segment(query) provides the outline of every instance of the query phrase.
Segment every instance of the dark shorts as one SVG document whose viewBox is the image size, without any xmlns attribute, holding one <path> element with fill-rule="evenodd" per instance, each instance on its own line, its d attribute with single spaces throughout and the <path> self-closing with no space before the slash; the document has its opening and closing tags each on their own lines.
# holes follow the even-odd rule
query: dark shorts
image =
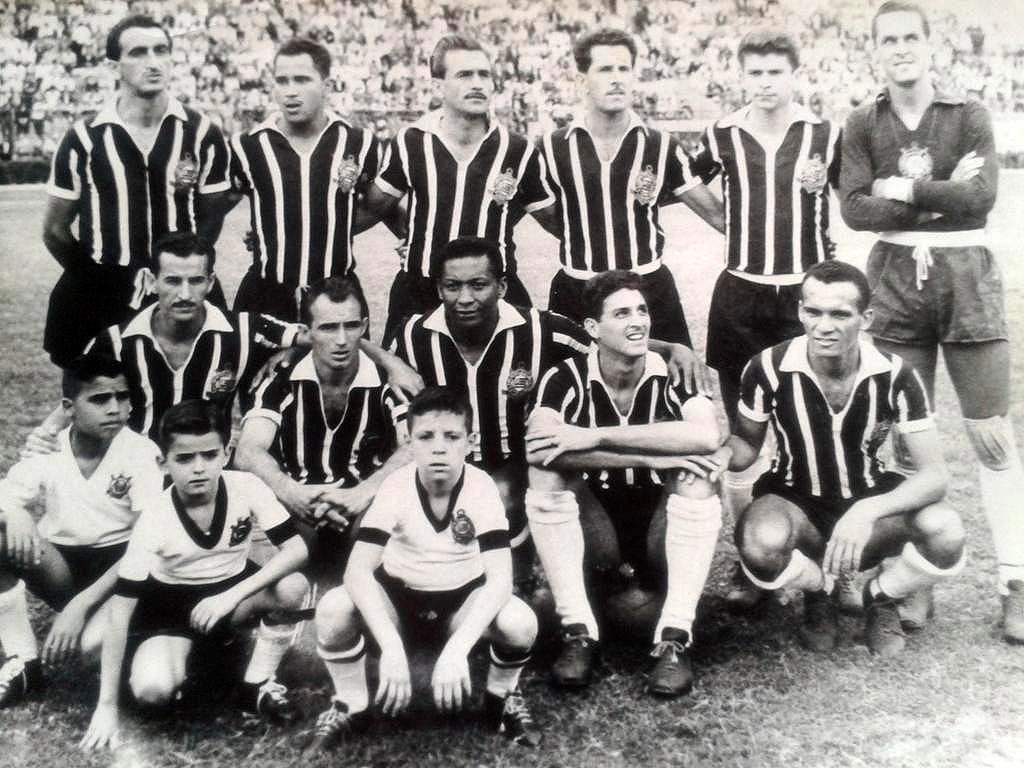
<svg viewBox="0 0 1024 768">
<path fill-rule="evenodd" d="M 408 588 L 402 580 L 389 575 L 382 567 L 377 567 L 374 575 L 385 591 L 398 615 L 402 639 L 418 646 L 443 644 L 448 634 L 448 625 L 451 619 L 463 605 L 471 593 L 484 584 L 485 576 L 480 576 L 455 590 L 435 591 L 425 591 Z"/>
<path fill-rule="evenodd" d="M 649 550 L 652 522 L 665 494 L 665 487 L 649 485 L 628 486 L 614 484 L 604 488 L 596 477 L 587 480 L 590 489 L 606 513 L 615 532 L 622 561 L 632 566 L 642 583 L 659 582 L 661 569 L 660 564 L 652 561 Z"/>
<path fill-rule="evenodd" d="M 51 606 L 58 610 L 62 609 L 73 596 L 78 594 L 93 584 L 121 559 L 127 548 L 127 541 L 103 547 L 73 546 L 51 543 L 67 564 L 71 576 L 72 590 L 61 606 Z"/>
<path fill-rule="evenodd" d="M 1004 308 L 1004 291 L 1001 271 L 991 251 L 983 246 L 931 248 L 932 263 L 928 268 L 928 278 L 917 288 L 917 266 L 910 247 L 878 241 L 871 249 L 867 266 L 867 275 L 872 291 L 871 309 L 875 312 L 868 332 L 876 338 L 898 343 L 930 346 L 943 343 L 978 343 L 1009 338 Z"/>
<path fill-rule="evenodd" d="M 309 552 L 308 563 L 303 572 L 317 585 L 327 588 L 341 584 L 354 541 L 354 526 L 350 525 L 344 532 L 331 527 L 316 528 L 293 517 L 295 528 L 306 543 Z"/>
<path fill-rule="evenodd" d="M 305 289 L 294 286 L 287 286 L 262 277 L 257 268 L 250 268 L 242 278 L 235 299 L 234 312 L 254 312 L 267 314 L 286 322 L 304 322 L 302 315 L 302 305 Z M 344 276 L 353 282 L 356 288 L 365 301 L 365 296 L 360 281 L 354 272 L 350 272 Z"/>
<path fill-rule="evenodd" d="M 651 318 L 651 337 L 658 340 L 692 346 L 688 329 L 674 277 L 664 264 L 653 272 L 642 276 L 642 291 L 647 302 Z M 551 280 L 548 310 L 564 315 L 578 323 L 583 323 L 582 294 L 586 281 L 566 274 L 563 270 L 559 270 Z"/>
<path fill-rule="evenodd" d="M 441 304 L 436 282 L 431 278 L 413 274 L 403 270 L 396 275 L 390 290 L 387 315 L 383 338 L 386 342 L 391 339 L 404 320 L 416 314 L 424 314 L 431 311 Z M 522 307 L 532 307 L 532 301 L 525 287 L 516 274 L 506 276 L 506 291 L 504 298 L 508 303 Z"/>
<path fill-rule="evenodd" d="M 724 270 L 718 278 L 713 291 L 709 313 L 707 337 L 707 364 L 718 372 L 720 379 L 725 379 L 738 391 L 743 368 L 750 359 L 763 350 L 802 333 L 803 329 L 798 317 L 800 294 L 800 284 L 778 286 L 762 284 L 741 278 Z"/>
<path fill-rule="evenodd" d="M 761 476 L 753 485 L 753 500 L 769 494 L 779 496 L 800 508 L 825 540 L 830 538 L 835 525 L 842 515 L 859 500 L 886 493 L 894 489 L 905 480 L 904 475 L 893 472 L 885 472 L 880 477 L 875 487 L 857 497 L 848 499 L 819 497 L 804 494 L 788 486 L 779 478 L 769 473 Z"/>
<path fill-rule="evenodd" d="M 129 632 L 138 643 L 155 636 L 176 636 L 196 640 L 213 640 L 229 637 L 233 634 L 227 617 L 219 623 L 209 635 L 202 635 L 194 631 L 190 624 L 191 612 L 198 603 L 206 598 L 223 592 L 244 580 L 259 570 L 259 566 L 248 560 L 245 567 L 238 575 L 215 583 L 200 585 L 185 585 L 169 584 L 150 578 L 141 586 L 137 605 L 129 626 Z"/>
</svg>

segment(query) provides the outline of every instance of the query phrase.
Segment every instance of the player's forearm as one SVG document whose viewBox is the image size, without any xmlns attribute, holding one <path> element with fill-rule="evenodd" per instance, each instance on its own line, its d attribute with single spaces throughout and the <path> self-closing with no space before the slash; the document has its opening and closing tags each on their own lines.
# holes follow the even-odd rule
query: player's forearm
<svg viewBox="0 0 1024 768">
<path fill-rule="evenodd" d="M 247 598 L 274 584 L 305 566 L 308 561 L 308 550 L 304 540 L 297 533 L 285 541 L 274 555 L 255 573 L 232 588 L 232 595 L 236 606 Z"/>
<path fill-rule="evenodd" d="M 283 471 L 277 461 L 265 447 L 254 444 L 245 437 L 244 428 L 236 450 L 234 462 L 237 469 L 253 473 L 269 486 L 279 500 L 290 497 L 288 492 L 295 481 Z"/>
<path fill-rule="evenodd" d="M 891 491 L 871 498 L 877 511 L 877 518 L 881 518 L 918 510 L 942 500 L 945 495 L 948 482 L 946 472 L 940 467 L 931 466 L 920 468 Z"/>
<path fill-rule="evenodd" d="M 381 587 L 374 577 L 372 570 L 367 572 L 360 568 L 352 568 L 351 561 L 344 578 L 344 584 L 348 593 L 368 630 L 380 648 L 400 648 L 404 650 L 404 646 L 397 628 L 389 618 L 389 610 L 385 604 Z"/>
<path fill-rule="evenodd" d="M 209 194 L 201 194 L 198 198 L 197 222 L 196 233 L 199 238 L 212 245 L 216 243 L 223 226 L 224 219 L 237 203 L 241 197 L 229 191 Z"/>
<path fill-rule="evenodd" d="M 842 216 L 847 226 L 856 231 L 873 231 L 877 232 L 904 229 L 914 226 L 919 220 L 920 209 L 906 203 L 873 196 L 863 192 L 854 191 L 840 194 L 840 207 Z"/>
<path fill-rule="evenodd" d="M 462 655 L 467 655 L 512 595 L 511 570 L 507 579 L 494 579 L 489 575 L 473 602 L 462 623 L 449 639 L 447 645 Z"/>
<path fill-rule="evenodd" d="M 106 629 L 104 634 L 101 653 L 100 686 L 98 702 L 97 706 L 118 706 L 122 670 L 125 659 L 129 622 L 137 604 L 137 599 L 114 594 L 111 600 Z"/>
<path fill-rule="evenodd" d="M 82 606 L 90 609 L 99 605 L 113 594 L 117 579 L 120 559 L 111 566 L 91 585 L 77 594 L 74 600 L 79 602 Z"/>
<path fill-rule="evenodd" d="M 563 236 L 563 226 L 558 213 L 558 204 L 553 204 L 544 208 L 538 209 L 530 212 L 533 217 L 546 232 L 560 240 Z"/>
<path fill-rule="evenodd" d="M 951 181 L 918 180 L 913 183 L 913 204 L 921 210 L 959 217 L 972 217 L 983 216 L 990 212 L 996 202 L 996 181 L 994 172 L 987 173 L 983 170 L 979 175 L 967 181 Z"/>
<path fill-rule="evenodd" d="M 719 447 L 720 437 L 717 430 L 709 430 L 706 425 L 688 423 L 684 421 L 667 421 L 652 424 L 638 425 L 628 425 L 594 428 L 597 440 L 597 448 L 609 452 L 623 451 L 643 455 L 679 455 L 699 453 L 710 453 Z"/>
<path fill-rule="evenodd" d="M 669 470 L 679 468 L 686 459 L 687 455 L 652 455 L 624 452 L 613 452 L 601 450 L 591 450 L 561 454 L 548 464 L 543 466 L 544 455 L 540 453 L 535 456 L 527 455 L 528 462 L 532 465 L 559 470 L 629 469 Z"/>
<path fill-rule="evenodd" d="M 43 237 L 43 242 L 48 251 L 64 270 L 87 269 L 97 266 L 94 262 L 83 243 L 75 238 L 69 226 L 63 225 L 49 225 L 44 228 Z"/>
<path fill-rule="evenodd" d="M 729 462 L 728 469 L 732 471 L 741 471 L 750 467 L 756 460 L 760 451 L 760 445 L 755 446 L 745 439 L 733 433 L 726 441 L 725 445 L 729 447 L 732 451 L 731 457 Z"/>
<path fill-rule="evenodd" d="M 683 192 L 677 199 L 683 202 L 706 223 L 720 233 L 724 233 L 725 227 L 725 216 L 723 203 L 702 183 Z"/>
</svg>

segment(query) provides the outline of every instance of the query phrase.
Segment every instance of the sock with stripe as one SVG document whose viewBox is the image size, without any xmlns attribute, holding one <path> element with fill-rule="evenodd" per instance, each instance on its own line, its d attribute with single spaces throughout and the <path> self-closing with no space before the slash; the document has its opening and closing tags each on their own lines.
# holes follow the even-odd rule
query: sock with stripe
<svg viewBox="0 0 1024 768">
<path fill-rule="evenodd" d="M 18 656 L 23 662 L 38 658 L 38 646 L 29 621 L 25 582 L 19 579 L 14 586 L 0 593 L 0 646 L 7 657 Z"/>
<path fill-rule="evenodd" d="M 369 705 L 369 695 L 366 671 L 366 648 L 364 639 L 361 634 L 353 646 L 339 650 L 327 649 L 319 644 L 316 652 L 324 662 L 335 689 L 334 698 L 346 705 L 349 713 L 363 712 Z"/>
<path fill-rule="evenodd" d="M 243 678 L 246 683 L 261 683 L 275 676 L 280 663 L 291 644 L 292 635 L 294 630 L 294 624 L 268 624 L 265 620 L 261 620 L 256 632 L 256 637 L 251 657 Z"/>
<path fill-rule="evenodd" d="M 530 651 L 518 651 L 500 648 L 491 643 L 490 650 L 490 663 L 487 677 L 486 690 L 490 693 L 503 698 L 517 688 L 522 671 L 531 657 Z"/>
</svg>

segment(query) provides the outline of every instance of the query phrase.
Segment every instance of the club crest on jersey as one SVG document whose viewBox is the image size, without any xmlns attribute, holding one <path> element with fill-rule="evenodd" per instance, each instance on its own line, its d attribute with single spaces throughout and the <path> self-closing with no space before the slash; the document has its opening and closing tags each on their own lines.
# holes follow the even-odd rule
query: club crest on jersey
<svg viewBox="0 0 1024 768">
<path fill-rule="evenodd" d="M 475 529 L 473 523 L 467 515 L 465 511 L 460 509 L 456 512 L 451 527 L 452 534 L 456 543 L 463 545 L 468 545 L 475 537 Z"/>
<path fill-rule="evenodd" d="M 112 498 L 118 500 L 125 498 L 129 492 L 132 486 L 131 476 L 120 473 L 111 475 L 106 494 Z"/>
<path fill-rule="evenodd" d="M 889 420 L 878 421 L 866 441 L 865 447 L 868 454 L 873 454 L 882 446 L 889 434 L 893 426 L 893 422 Z"/>
<path fill-rule="evenodd" d="M 535 382 L 530 370 L 526 368 L 524 364 L 520 364 L 510 371 L 506 384 L 506 393 L 509 398 L 514 399 L 521 399 L 527 396 L 534 386 Z"/>
<path fill-rule="evenodd" d="M 827 179 L 827 169 L 819 154 L 813 154 L 804 164 L 798 176 L 798 180 L 803 190 L 810 194 L 818 194 L 825 188 Z"/>
<path fill-rule="evenodd" d="M 928 180 L 932 179 L 933 161 L 928 148 L 920 146 L 914 141 L 909 148 L 902 148 L 898 163 L 899 172 L 902 177 L 914 180 Z"/>
<path fill-rule="evenodd" d="M 346 155 L 339 165 L 334 178 L 335 182 L 343 193 L 350 193 L 355 187 L 359 177 L 359 165 L 353 155 Z"/>
<path fill-rule="evenodd" d="M 247 517 L 238 519 L 236 523 L 231 526 L 229 546 L 237 546 L 247 539 L 253 527 L 253 516 L 251 512 Z"/>
<path fill-rule="evenodd" d="M 638 175 L 631 191 L 637 201 L 644 205 L 650 205 L 656 200 L 657 194 L 658 178 L 654 171 L 653 166 L 647 164 Z"/>
<path fill-rule="evenodd" d="M 190 153 L 185 153 L 179 160 L 175 168 L 171 183 L 176 190 L 183 191 L 192 188 L 198 184 L 199 176 L 199 167 L 197 161 Z"/>
<path fill-rule="evenodd" d="M 516 178 L 511 168 L 508 168 L 496 178 L 490 193 L 495 203 L 500 206 L 506 205 L 515 195 L 518 189 Z"/>
<path fill-rule="evenodd" d="M 222 368 L 215 372 L 210 381 L 209 389 L 205 396 L 209 399 L 222 399 L 233 393 L 236 387 L 236 378 L 233 370 L 229 368 Z"/>
</svg>

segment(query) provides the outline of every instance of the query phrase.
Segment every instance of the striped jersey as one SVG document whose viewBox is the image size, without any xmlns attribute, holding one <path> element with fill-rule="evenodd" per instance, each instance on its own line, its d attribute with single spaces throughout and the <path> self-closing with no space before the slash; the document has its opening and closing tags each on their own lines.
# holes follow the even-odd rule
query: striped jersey
<svg viewBox="0 0 1024 768">
<path fill-rule="evenodd" d="M 228 424 L 236 390 L 250 380 L 276 349 L 291 346 L 298 328 L 265 315 L 242 312 L 234 316 L 234 325 L 225 313 L 209 302 L 205 302 L 205 319 L 184 365 L 177 369 L 171 367 L 152 330 L 153 316 L 159 305 L 153 304 L 141 310 L 125 324 L 110 327 L 95 338 L 85 349 L 111 355 L 122 362 L 129 387 L 131 410 L 128 424 L 134 430 L 156 441 L 160 419 L 170 406 L 189 399 L 207 399 L 221 404 Z"/>
<path fill-rule="evenodd" d="M 742 126 L 751 107 L 746 107 L 718 121 L 705 131 L 698 149 L 690 159 L 690 172 L 695 177 L 688 186 L 709 182 L 720 173 L 722 177 L 726 232 L 727 269 L 758 276 L 799 275 L 816 263 L 833 257 L 835 249 L 829 235 L 829 191 L 838 185 L 839 129 L 805 109 L 796 111 L 779 147 L 773 151 L 766 148 Z"/>
<path fill-rule="evenodd" d="M 894 425 L 904 434 L 934 427 L 926 392 L 916 372 L 904 363 L 899 356 L 881 352 L 868 341 L 860 341 L 860 366 L 851 396 L 841 412 L 833 412 L 807 360 L 807 336 L 800 336 L 765 350 L 749 361 L 742 376 L 739 412 L 753 421 L 772 423 L 778 447 L 770 472 L 786 485 L 805 495 L 835 499 L 854 499 L 875 486 L 885 467 L 878 454 Z"/>
<path fill-rule="evenodd" d="M 414 315 L 397 332 L 391 350 L 417 370 L 427 386 L 451 386 L 466 392 L 473 411 L 473 431 L 480 435 L 470 460 L 479 466 L 492 470 L 512 456 L 525 460 L 525 425 L 528 407 L 536 384 L 544 372 L 560 361 L 588 350 L 591 340 L 582 328 L 561 315 L 532 308 L 519 308 L 499 299 L 497 325 L 480 358 L 473 364 L 467 362 L 458 349 L 445 316 L 443 304 L 428 315 Z M 398 429 L 403 429 L 406 407 L 389 391 L 387 398 Z"/>
<path fill-rule="evenodd" d="M 638 115 L 632 112 L 630 124 L 611 161 L 600 159 L 591 133 L 580 121 L 543 136 L 542 146 L 549 182 L 559 203 L 562 230 L 559 256 L 565 273 L 583 279 L 611 269 L 624 269 L 646 274 L 660 267 L 665 241 L 664 232 L 659 222 L 659 206 L 683 192 L 689 179 L 688 160 L 681 145 L 669 134 L 645 126 Z"/>
<path fill-rule="evenodd" d="M 636 387 L 629 413 L 624 415 L 618 409 L 600 372 L 597 346 L 592 346 L 588 354 L 563 361 L 545 373 L 539 384 L 536 401 L 536 408 L 548 408 L 557 412 L 565 423 L 586 428 L 650 424 L 668 421 L 684 421 L 683 406 L 693 395 L 686 392 L 682 384 L 672 386 L 666 362 L 657 354 L 648 350 L 643 374 Z M 588 472 L 589 478 L 605 487 L 649 487 L 663 484 L 656 470 L 626 468 Z"/>
<path fill-rule="evenodd" d="M 312 354 L 308 354 L 291 368 L 280 369 L 258 388 L 254 407 L 246 414 L 245 419 L 260 417 L 271 420 L 279 428 L 270 452 L 292 479 L 305 484 L 340 483 L 342 487 L 353 487 L 376 470 L 387 456 L 391 447 L 390 420 L 383 403 L 384 375 L 364 352 L 359 351 L 358 371 L 350 385 L 345 410 L 338 424 L 328 424 L 323 397 Z"/>
<path fill-rule="evenodd" d="M 376 184 L 384 192 L 398 199 L 408 193 L 407 237 L 402 249 L 403 257 L 402 269 L 415 275 L 431 276 L 436 273 L 438 248 L 460 236 L 479 236 L 498 243 L 505 273 L 511 275 L 516 273 L 514 226 L 525 214 L 551 205 L 555 201 L 545 179 L 543 160 L 535 147 L 524 137 L 510 132 L 494 120 L 470 159 L 460 162 L 450 150 L 440 131 L 440 112 L 430 112 L 413 124 L 402 128 L 386 149 Z"/>
<path fill-rule="evenodd" d="M 352 249 L 354 216 L 357 198 L 377 171 L 378 159 L 377 142 L 370 131 L 353 126 L 329 111 L 327 124 L 309 153 L 298 153 L 278 127 L 278 115 L 273 114 L 265 122 L 232 137 L 231 178 L 234 188 L 248 196 L 254 237 L 254 262 L 263 278 L 290 287 L 306 286 L 328 276 L 345 274 L 355 267 Z"/>
<path fill-rule="evenodd" d="M 96 263 L 135 267 L 146 266 L 152 241 L 161 235 L 177 231 L 198 232 L 199 196 L 228 190 L 228 146 L 219 128 L 204 116 L 171 98 L 151 148 L 146 153 L 136 144 L 112 102 L 89 120 L 78 120 L 68 131 L 54 156 L 47 191 L 53 197 L 75 201 L 79 239 Z"/>
</svg>

